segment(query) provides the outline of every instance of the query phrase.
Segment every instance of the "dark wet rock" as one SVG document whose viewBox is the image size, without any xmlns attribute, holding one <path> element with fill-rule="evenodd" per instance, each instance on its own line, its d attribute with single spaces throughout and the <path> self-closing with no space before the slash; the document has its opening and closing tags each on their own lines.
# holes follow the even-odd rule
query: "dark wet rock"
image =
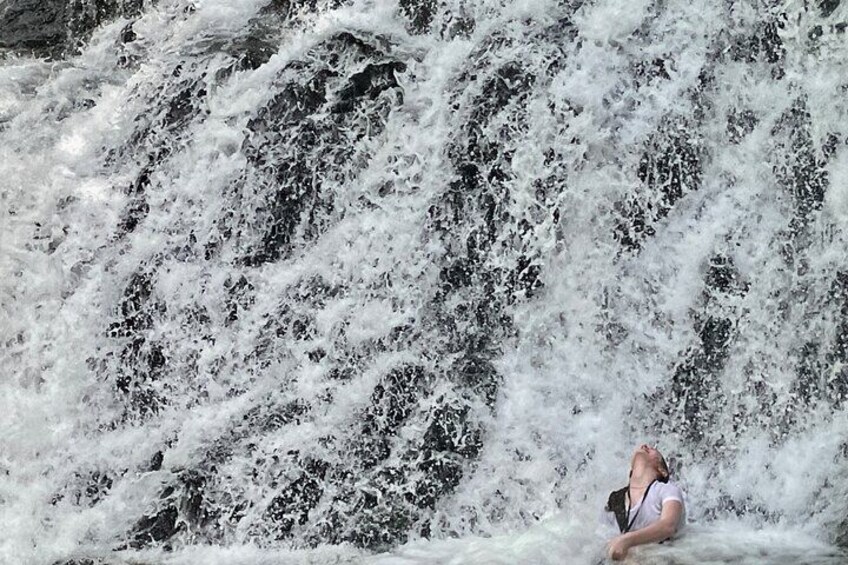
<svg viewBox="0 0 848 565">
<path fill-rule="evenodd" d="M 161 344 L 149 341 L 141 337 L 137 337 L 121 350 L 120 357 L 121 364 L 118 370 L 118 375 L 115 382 L 117 389 L 125 395 L 129 401 L 129 407 L 137 414 L 145 416 L 158 412 L 164 400 L 156 390 L 155 381 L 162 380 L 167 364 L 167 360 Z"/>
<path fill-rule="evenodd" d="M 356 522 L 350 531 L 346 532 L 342 539 L 355 545 L 375 552 L 384 551 L 399 544 L 405 543 L 409 538 L 411 528 L 417 517 L 416 513 L 397 499 L 379 500 L 371 494 L 364 493 L 357 508 L 361 511 L 361 519 Z"/>
<path fill-rule="evenodd" d="M 476 21 L 471 17 L 464 14 L 451 13 L 447 15 L 442 31 L 442 36 L 449 40 L 458 37 L 469 37 L 474 31 L 476 27 Z"/>
<path fill-rule="evenodd" d="M 182 90 L 174 97 L 170 100 L 164 119 L 164 123 L 166 127 L 171 127 L 182 128 L 200 111 L 199 102 L 203 100 L 208 93 L 198 80 Z"/>
<path fill-rule="evenodd" d="M 132 201 L 124 212 L 119 222 L 117 227 L 119 235 L 125 235 L 134 231 L 138 225 L 146 218 L 150 211 L 150 207 L 144 198 L 139 198 Z"/>
<path fill-rule="evenodd" d="M 428 210 L 429 228 L 445 239 L 451 258 L 442 264 L 434 307 L 437 322 L 452 352 L 465 352 L 466 361 L 462 367 L 462 379 L 491 406 L 499 381 L 497 373 L 486 369 L 489 356 L 493 354 L 486 333 L 494 340 L 510 331 L 511 321 L 504 311 L 506 306 L 529 296 L 541 287 L 541 266 L 523 251 L 532 238 L 533 223 L 514 218 L 508 213 L 511 151 L 502 149 L 502 141 L 515 133 L 485 132 L 485 125 L 501 112 L 523 111 L 520 106 L 536 79 L 517 63 L 510 62 L 497 67 L 487 76 L 479 77 L 467 70 L 461 77 L 475 92 L 481 84 L 481 94 L 475 94 L 470 112 L 447 151 L 456 173 L 442 199 Z M 498 237 L 510 233 L 514 243 L 514 254 L 497 268 L 489 264 L 489 257 L 496 252 L 493 247 Z M 459 242 L 453 234 L 465 230 L 468 235 Z M 441 305 L 455 301 L 448 310 Z"/>
<path fill-rule="evenodd" d="M 119 41 L 124 44 L 135 42 L 138 37 L 133 28 L 135 22 L 131 22 L 124 27 L 121 32 L 119 36 Z"/>
<path fill-rule="evenodd" d="M 279 309 L 271 315 L 265 316 L 265 320 L 257 340 L 257 344 L 251 358 L 264 359 L 271 354 L 279 344 L 294 341 L 308 341 L 316 336 L 315 317 L 316 312 L 324 307 L 327 301 L 345 296 L 349 290 L 344 286 L 329 284 L 319 276 L 303 278 L 287 290 L 286 299 Z M 358 366 L 354 352 L 340 352 L 351 354 L 340 358 L 332 358 L 342 364 L 350 364 L 352 369 Z"/>
<path fill-rule="evenodd" d="M 161 86 L 154 90 L 146 91 L 146 104 L 149 110 L 135 118 L 136 127 L 125 142 L 110 149 L 105 158 L 105 164 L 110 167 L 122 168 L 126 162 L 136 162 L 141 169 L 136 184 L 144 180 L 144 186 L 149 185 L 150 177 L 167 166 L 167 159 L 189 141 L 182 136 L 190 125 L 202 119 L 209 113 L 207 102 L 208 95 L 207 86 L 215 82 L 214 74 L 208 68 L 204 68 L 215 55 L 209 55 L 207 59 L 198 57 L 182 60 L 169 69 L 167 75 L 160 80 Z M 125 47 L 123 66 L 131 66 L 136 58 Z"/>
<path fill-rule="evenodd" d="M 307 419 L 310 411 L 310 404 L 302 400 L 294 400 L 267 414 L 264 420 L 261 424 L 261 429 L 269 431 L 272 431 L 293 423 L 298 424 Z"/>
<path fill-rule="evenodd" d="M 460 162 L 456 168 L 456 178 L 451 184 L 447 195 L 448 203 L 451 206 L 453 214 L 448 220 L 454 220 L 461 217 L 466 202 L 464 196 L 466 193 L 473 194 L 479 189 L 483 179 L 478 165 L 472 162 Z M 469 154 L 470 158 L 478 156 L 473 153 L 476 144 L 472 141 Z M 491 205 L 487 206 L 491 211 Z M 482 198 L 487 197 L 483 194 Z M 491 204 L 490 201 L 485 204 Z"/>
<path fill-rule="evenodd" d="M 838 370 L 834 368 L 830 368 L 835 374 L 827 380 L 826 387 L 826 398 L 830 401 L 832 405 L 838 408 L 844 406 L 848 398 L 848 368 L 844 366 L 840 366 Z"/>
<path fill-rule="evenodd" d="M 65 48 L 68 37 L 68 31 L 66 25 L 66 0 L 11 0 L 4 5 L 0 19 L 0 48 L 9 48 L 21 51 L 31 51 L 39 55 L 57 55 Z"/>
<path fill-rule="evenodd" d="M 710 445 L 703 443 L 713 441 L 710 437 L 720 412 L 718 407 L 725 404 L 726 398 L 721 386 L 720 378 L 730 351 L 730 346 L 736 335 L 736 329 L 732 319 L 707 314 L 703 319 L 696 319 L 695 327 L 700 342 L 684 353 L 684 358 L 676 367 L 669 387 L 663 387 L 652 395 L 650 404 L 659 405 L 662 418 L 656 424 L 658 432 L 678 435 L 693 445 L 709 449 Z"/>
<path fill-rule="evenodd" d="M 416 505 L 423 508 L 432 508 L 437 500 L 450 493 L 459 485 L 467 462 L 476 459 L 482 447 L 482 433 L 479 425 L 469 418 L 470 412 L 467 406 L 445 404 L 434 410 L 432 414 L 430 424 L 424 435 L 420 450 L 422 457 L 417 466 L 423 473 L 423 478 L 416 484 L 414 500 Z"/>
<path fill-rule="evenodd" d="M 455 364 L 452 373 L 457 382 L 467 387 L 481 397 L 490 408 L 494 408 L 498 391 L 502 378 L 486 353 L 467 351 Z"/>
<path fill-rule="evenodd" d="M 283 404 L 263 403 L 253 407 L 240 417 L 233 420 L 226 431 L 207 445 L 205 455 L 192 475 L 185 475 L 195 483 L 200 481 L 201 486 L 215 477 L 220 466 L 228 461 L 237 453 L 252 452 L 252 443 L 256 437 L 272 433 L 291 424 L 298 424 L 309 419 L 310 413 L 310 404 L 302 400 L 295 400 Z M 261 466 L 265 461 L 261 461 L 256 465 Z M 183 479 L 185 485 L 191 481 Z"/>
<path fill-rule="evenodd" d="M 255 213 L 245 209 L 221 219 L 219 230 L 223 240 L 250 234 L 249 239 L 238 244 L 245 252 L 243 261 L 246 266 L 254 266 L 286 258 L 296 246 L 308 243 L 325 230 L 335 215 L 331 195 L 323 190 L 324 182 L 354 177 L 364 162 L 354 156 L 366 149 L 358 143 L 365 135 L 378 140 L 387 116 L 403 100 L 395 74 L 404 71 L 405 64 L 387 55 L 388 44 L 380 38 L 366 36 L 362 38 L 345 31 L 335 35 L 313 49 L 312 57 L 304 61 L 294 61 L 281 73 L 286 79 L 272 98 L 248 123 L 248 134 L 242 149 L 250 164 L 243 177 L 232 186 L 231 197 L 237 200 L 244 197 L 244 190 L 256 191 L 259 204 Z"/>
<path fill-rule="evenodd" d="M 260 37 L 250 36 L 236 43 L 228 50 L 238 61 L 237 65 L 240 70 L 254 70 L 258 68 L 269 61 L 271 57 L 277 50 L 277 46 L 273 43 Z"/>
<path fill-rule="evenodd" d="M 848 400 L 848 273 L 840 270 L 836 275 L 829 294 L 831 303 L 838 308 L 835 336 L 829 353 L 826 358 L 827 370 L 831 375 L 826 379 L 827 397 L 834 405 L 840 406 Z"/>
<path fill-rule="evenodd" d="M 421 366 L 405 366 L 400 368 L 392 370 L 375 388 L 371 398 L 371 406 L 364 418 L 367 428 L 370 433 L 381 435 L 387 435 L 395 433 L 402 422 L 409 416 L 423 388 L 431 378 Z"/>
<path fill-rule="evenodd" d="M 336 366 L 330 369 L 326 377 L 332 381 L 347 381 L 353 378 L 357 374 L 361 372 L 359 368 L 353 364 L 347 364 L 340 366 Z"/>
<path fill-rule="evenodd" d="M 727 132 L 731 143 L 736 144 L 740 143 L 744 138 L 752 132 L 759 122 L 755 113 L 749 109 L 739 111 L 735 108 L 727 115 Z"/>
<path fill-rule="evenodd" d="M 181 492 L 179 499 L 179 509 L 181 519 L 190 526 L 202 526 L 209 516 L 204 505 L 204 492 L 208 477 L 196 471 L 190 470 L 182 473 L 179 478 L 179 485 Z"/>
<path fill-rule="evenodd" d="M 530 298 L 543 286 L 541 279 L 542 267 L 532 259 L 524 255 L 518 257 L 515 267 L 507 276 L 506 285 L 509 296 L 508 302 L 511 303 L 517 299 Z"/>
<path fill-rule="evenodd" d="M 780 139 L 773 169 L 776 177 L 781 184 L 792 196 L 797 215 L 791 227 L 792 233 L 797 234 L 809 221 L 810 215 L 821 208 L 829 182 L 824 161 L 818 160 L 811 130 L 811 119 L 805 99 L 799 97 L 774 127 L 773 134 Z"/>
<path fill-rule="evenodd" d="M 141 200 L 145 195 L 152 183 L 151 177 L 155 174 L 157 170 L 168 157 L 171 151 L 165 147 L 158 150 L 149 152 L 138 164 L 139 169 L 134 181 L 130 184 L 123 188 L 123 192 L 128 196 L 134 197 L 136 201 Z"/>
<path fill-rule="evenodd" d="M 399 4 L 404 14 L 409 19 L 409 25 L 411 30 L 417 33 L 423 33 L 428 31 L 432 22 L 437 8 L 437 4 L 435 0 L 399 0 Z"/>
<path fill-rule="evenodd" d="M 644 239 L 654 235 L 656 222 L 666 217 L 677 202 L 687 194 L 700 188 L 703 168 L 704 151 L 697 127 L 680 120 L 668 120 L 647 142 L 638 165 L 637 176 L 647 189 L 645 196 L 634 196 L 629 200 L 616 205 L 619 218 L 613 234 L 626 249 L 635 250 L 640 248 Z"/>
<path fill-rule="evenodd" d="M 287 18 L 295 12 L 299 10 L 304 9 L 314 12 L 317 7 L 317 0 L 271 0 L 260 10 L 263 15 L 273 14 Z"/>
<path fill-rule="evenodd" d="M 177 522 L 179 513 L 175 506 L 169 506 L 151 515 L 144 516 L 137 522 L 132 531 L 132 541 L 128 544 L 133 548 L 138 549 L 151 546 L 169 539 L 181 530 L 181 525 Z"/>
<path fill-rule="evenodd" d="M 326 351 L 322 348 L 317 348 L 307 352 L 307 356 L 310 361 L 314 363 L 320 363 L 322 359 L 327 357 Z"/>
<path fill-rule="evenodd" d="M 398 452 L 392 455 L 392 464 L 373 465 L 370 461 L 367 467 L 357 472 L 337 468 L 327 474 L 326 479 L 337 494 L 331 502 L 329 512 L 318 521 L 320 536 L 316 540 L 334 543 L 348 542 L 370 550 L 379 551 L 405 541 L 413 530 L 429 535 L 427 514 L 431 512 L 438 500 L 454 491 L 467 469 L 479 455 L 482 444 L 482 428 L 464 401 L 440 397 L 426 414 L 418 413 L 418 402 L 427 392 L 419 382 L 434 378 L 416 367 L 408 367 L 393 372 L 391 376 L 382 380 L 383 390 L 375 390 L 372 407 L 367 411 L 383 433 L 383 428 L 396 426 L 412 417 L 425 417 L 426 429 L 421 437 L 406 441 L 398 437 L 396 441 Z"/>
<path fill-rule="evenodd" d="M 615 211 L 622 218 L 617 222 L 614 232 L 615 238 L 626 248 L 634 251 L 641 248 L 642 242 L 645 238 L 652 237 L 656 232 L 652 224 L 652 217 L 647 213 L 651 210 L 639 205 L 635 200 L 616 203 Z"/>
<path fill-rule="evenodd" d="M 366 57 L 372 57 L 384 55 L 385 51 L 388 46 L 384 39 L 366 34 L 359 35 L 347 31 L 334 34 L 327 42 L 327 46 L 330 52 L 330 62 L 333 64 L 337 63 L 341 54 L 347 52 L 353 52 Z"/>
<path fill-rule="evenodd" d="M 831 299 L 838 306 L 840 318 L 835 338 L 834 349 L 834 355 L 837 360 L 842 363 L 848 363 L 848 272 L 842 271 L 837 273 L 831 288 Z"/>
<path fill-rule="evenodd" d="M 718 385 L 717 380 L 709 373 L 704 373 L 701 369 L 703 356 L 697 356 L 685 363 L 676 371 L 672 381 L 673 385 L 671 393 L 672 401 L 676 403 L 681 407 L 674 416 L 678 433 L 691 442 L 698 443 L 704 439 L 706 430 L 711 429 L 715 415 L 709 409 L 713 404 L 711 397 Z"/>
<path fill-rule="evenodd" d="M 716 114 L 716 107 L 714 102 L 717 96 L 718 83 L 716 77 L 716 65 L 705 65 L 701 70 L 695 85 L 686 91 L 692 105 L 691 118 L 685 118 L 686 123 L 684 127 L 693 127 L 693 133 L 698 132 L 694 137 L 701 141 L 703 135 L 699 130 L 705 123 L 713 120 Z M 679 129 L 679 125 L 672 123 L 665 126 Z M 680 117 L 671 119 L 675 121 Z"/>
<path fill-rule="evenodd" d="M 113 337 L 127 337 L 140 330 L 150 329 L 152 322 L 152 315 L 149 305 L 153 290 L 152 276 L 148 273 L 140 272 L 133 275 L 124 291 L 123 296 L 119 304 L 118 311 L 121 320 L 112 324 L 109 329 L 109 335 Z"/>
<path fill-rule="evenodd" d="M 227 293 L 226 301 L 227 315 L 226 321 L 228 324 L 234 322 L 239 319 L 239 313 L 250 308 L 255 301 L 254 291 L 254 287 L 243 274 L 236 281 L 229 277 L 225 282 L 225 289 Z"/>
<path fill-rule="evenodd" d="M 726 291 L 730 289 L 735 281 L 737 274 L 730 261 L 727 257 L 717 256 L 710 262 L 705 282 L 708 287 L 721 291 Z"/>
<path fill-rule="evenodd" d="M 828 161 L 834 157 L 841 142 L 837 133 L 829 133 L 822 144 L 822 148 L 821 150 L 825 161 Z"/>
<path fill-rule="evenodd" d="M 431 453 L 419 466 L 420 470 L 425 474 L 426 478 L 417 483 L 413 500 L 417 507 L 433 509 L 437 500 L 453 491 L 459 484 L 463 476 L 464 468 L 460 460 L 438 453 Z"/>
<path fill-rule="evenodd" d="M 710 520 L 714 520 L 720 517 L 733 516 L 737 518 L 756 515 L 773 522 L 779 518 L 778 514 L 769 510 L 765 504 L 756 502 L 749 496 L 742 498 L 735 498 L 725 494 L 721 494 L 715 503 L 711 504 L 705 511 L 705 516 Z"/>
<path fill-rule="evenodd" d="M 319 460 L 309 459 L 298 463 L 302 466 L 300 476 L 287 484 L 272 500 L 265 511 L 266 518 L 274 523 L 274 529 L 278 537 L 284 537 L 290 534 L 294 526 L 306 524 L 309 518 L 309 513 L 317 504 L 323 494 L 323 480 L 327 472 L 328 464 Z"/>
<path fill-rule="evenodd" d="M 421 337 L 421 326 L 413 323 L 404 323 L 394 327 L 384 336 L 373 342 L 375 347 L 379 348 L 382 351 L 399 351 L 404 350 L 411 346 L 416 340 Z"/>
<path fill-rule="evenodd" d="M 153 297 L 153 279 L 151 273 L 139 272 L 132 276 L 125 290 L 117 311 L 117 320 L 109 325 L 107 335 L 118 340 L 121 345 L 118 357 L 120 363 L 117 368 L 115 381 L 117 389 L 126 396 L 130 410 L 140 415 L 149 415 L 159 410 L 162 400 L 151 383 L 161 379 L 167 368 L 168 359 L 163 344 L 148 340 L 147 331 L 153 326 L 154 318 L 164 315 L 166 311 L 165 305 Z"/>
<path fill-rule="evenodd" d="M 824 388 L 824 367 L 820 354 L 820 344 L 813 342 L 807 342 L 801 348 L 797 356 L 796 380 L 792 388 L 792 396 L 799 406 L 809 406 L 813 401 L 822 397 Z"/>
<path fill-rule="evenodd" d="M 371 403 L 362 418 L 363 422 L 360 444 L 356 447 L 357 456 L 367 468 L 387 458 L 390 453 L 389 445 L 401 426 L 417 406 L 427 382 L 432 380 L 421 366 L 406 366 L 390 371 L 375 388 L 371 396 Z"/>
<path fill-rule="evenodd" d="M 93 30 L 105 23 L 118 17 L 131 17 L 139 14 L 144 4 L 138 0 L 93 0 L 89 1 L 61 0 L 9 0 L 5 4 L 0 15 L 0 48 L 7 48 L 22 52 L 31 52 L 39 56 L 60 57 L 76 48 L 80 42 L 86 41 Z"/>
<path fill-rule="evenodd" d="M 561 70 L 569 55 L 568 49 L 574 42 L 578 40 L 580 33 L 579 27 L 574 23 L 573 14 L 556 19 L 552 24 L 545 26 L 537 38 L 539 42 L 545 44 L 553 50 L 553 54 L 552 60 L 548 69 L 548 76 L 552 77 Z"/>
<path fill-rule="evenodd" d="M 278 338 L 288 338 L 297 341 L 304 341 L 312 338 L 315 332 L 314 327 L 314 319 L 309 313 L 300 313 L 292 311 L 285 306 L 280 313 L 280 318 L 272 323 L 275 328 L 275 336 Z"/>
<path fill-rule="evenodd" d="M 502 110 L 512 100 L 528 93 L 536 80 L 535 76 L 528 72 L 519 62 L 508 62 L 496 70 L 490 78 L 483 84 L 482 93 L 472 104 L 473 111 L 467 127 L 476 129 L 483 128 L 496 113 Z"/>
<path fill-rule="evenodd" d="M 455 175 L 443 197 L 428 209 L 428 228 L 445 242 L 450 258 L 442 263 L 432 306 L 433 320 L 445 341 L 444 349 L 456 359 L 447 374 L 459 390 L 494 410 L 501 378 L 491 361 L 497 354 L 497 342 L 512 331 L 512 321 L 507 311 L 508 305 L 533 295 L 541 286 L 541 267 L 527 250 L 535 224 L 525 219 L 514 218 L 509 211 L 512 151 L 503 149 L 503 140 L 516 133 L 488 132 L 484 127 L 502 113 L 522 112 L 522 102 L 537 78 L 515 63 L 505 63 L 481 77 L 468 70 L 460 77 L 475 94 L 466 119 L 457 131 L 448 151 Z M 467 453 L 457 446 L 444 445 L 441 424 L 433 423 L 426 433 L 417 467 L 433 479 L 407 495 L 407 501 L 420 509 L 431 509 L 437 499 L 452 491 L 466 464 L 477 456 L 473 449 Z M 459 408 L 437 413 L 434 422 L 441 422 L 446 426 L 475 426 L 475 416 Z M 500 253 L 497 267 L 489 261 L 498 252 L 494 246 L 507 233 L 514 245 L 507 257 Z M 467 234 L 461 240 L 454 235 L 459 232 Z M 541 202 L 549 197 L 541 193 Z"/>
<path fill-rule="evenodd" d="M 74 472 L 70 481 L 55 493 L 50 502 L 55 505 L 61 501 L 65 501 L 82 508 L 91 508 L 103 501 L 109 494 L 115 482 L 124 473 L 102 470 L 80 470 Z"/>
<path fill-rule="evenodd" d="M 161 376 L 167 362 L 162 345 L 158 343 L 145 340 L 138 339 L 132 341 L 130 347 L 124 350 L 122 356 L 126 364 L 135 368 L 137 375 L 139 370 L 143 372 L 146 379 L 158 380 Z"/>
<path fill-rule="evenodd" d="M 224 84 L 236 71 L 249 71 L 257 69 L 269 61 L 278 49 L 277 41 L 274 37 L 273 31 L 266 26 L 261 26 L 244 37 L 237 38 L 221 46 L 220 49 L 232 57 L 233 63 L 218 70 L 215 74 L 215 82 Z"/>
<path fill-rule="evenodd" d="M 703 364 L 702 368 L 707 369 L 715 373 L 722 367 L 728 353 L 728 346 L 733 333 L 733 324 L 731 320 L 722 318 L 708 317 L 701 326 L 699 330 L 699 336 L 702 348 L 701 349 Z"/>
<path fill-rule="evenodd" d="M 164 458 L 163 451 L 157 451 L 153 456 L 150 461 L 147 468 L 148 471 L 157 471 L 161 469 Z"/>
<path fill-rule="evenodd" d="M 685 124 L 670 124 L 670 132 L 657 134 L 648 143 L 639 163 L 637 175 L 647 188 L 660 196 L 657 206 L 656 218 L 664 217 L 674 205 L 683 195 L 700 187 L 702 172 L 701 156 L 702 150 L 697 136 L 693 136 Z"/>
<path fill-rule="evenodd" d="M 471 286 L 474 281 L 474 274 L 478 267 L 472 259 L 467 257 L 463 257 L 452 261 L 446 265 L 441 271 L 439 275 L 441 287 L 445 292 L 449 292 Z"/>
<path fill-rule="evenodd" d="M 370 64 L 361 71 L 350 76 L 347 84 L 336 94 L 339 100 L 333 107 L 333 112 L 349 112 L 354 110 L 362 99 L 373 100 L 387 89 L 397 89 L 399 85 L 396 78 L 395 73 L 401 73 L 406 70 L 406 66 L 403 62 L 394 61 L 386 63 Z M 401 94 L 398 102 L 403 103 Z"/>
<path fill-rule="evenodd" d="M 138 520 L 129 533 L 129 546 L 138 549 L 154 546 L 166 543 L 179 533 L 189 528 L 196 529 L 206 526 L 215 515 L 206 509 L 204 492 L 208 479 L 203 473 L 193 470 L 181 471 L 175 482 L 164 488 L 160 495 L 159 509 L 155 512 L 144 516 Z"/>
<path fill-rule="evenodd" d="M 76 2 L 70 1 L 66 3 L 68 12 L 66 24 L 70 32 L 71 37 L 77 41 L 81 41 L 92 31 L 105 22 L 117 16 L 120 12 L 120 2 L 115 2 L 108 0 L 95 0 L 90 2 Z"/>
<path fill-rule="evenodd" d="M 736 61 L 751 63 L 762 61 L 773 64 L 773 74 L 775 78 L 782 78 L 784 72 L 782 66 L 785 59 L 785 48 L 778 32 L 780 25 L 779 21 L 770 21 L 762 23 L 752 35 L 738 37 L 731 46 L 730 51 L 731 58 Z"/>
<path fill-rule="evenodd" d="M 233 456 L 245 457 L 246 473 L 278 493 L 264 510 L 262 522 L 254 525 L 256 534 L 280 539 L 289 536 L 292 529 L 306 521 L 311 510 L 321 497 L 329 465 L 318 458 L 300 455 L 296 450 L 285 453 L 257 450 L 256 439 L 288 425 L 296 425 L 309 418 L 310 405 L 301 399 L 281 404 L 269 402 L 256 405 L 240 417 L 233 418 L 224 433 L 206 446 L 203 458 L 190 469 L 179 471 L 178 476 L 160 495 L 160 510 L 139 522 L 131 533 L 134 548 L 160 543 L 174 543 L 171 539 L 185 532 L 218 540 L 224 532 L 236 527 L 244 517 L 247 509 L 246 503 L 234 501 L 220 470 L 229 466 Z"/>
<path fill-rule="evenodd" d="M 113 485 L 113 478 L 108 474 L 99 471 L 95 471 L 88 476 L 85 485 L 83 492 L 78 493 L 76 502 L 79 506 L 84 499 L 88 506 L 93 506 L 100 502 L 108 493 L 111 489 Z"/>
<path fill-rule="evenodd" d="M 751 426 L 771 427 L 771 423 L 775 421 L 776 408 L 779 407 L 777 393 L 766 382 L 762 375 L 757 372 L 756 368 L 753 364 L 749 364 L 743 369 L 746 375 L 745 390 L 744 394 L 749 398 L 754 399 L 756 408 L 752 410 L 750 406 L 743 402 L 741 396 L 736 398 L 737 402 L 731 421 L 731 429 L 736 438 L 749 431 Z M 780 432 L 778 431 L 773 437 L 777 436 Z"/>
<path fill-rule="evenodd" d="M 266 106 L 260 109 L 256 117 L 249 121 L 248 128 L 252 133 L 270 133 L 276 131 L 277 126 L 298 125 L 308 116 L 318 110 L 326 100 L 326 90 L 327 80 L 336 74 L 332 71 L 326 70 L 319 70 L 306 84 L 288 83 L 276 94 Z M 254 155 L 254 159 L 258 158 Z"/>
<path fill-rule="evenodd" d="M 838 546 L 842 548 L 848 549 L 848 518 L 844 518 L 839 524 L 836 529 L 836 536 L 833 542 Z"/>
<path fill-rule="evenodd" d="M 304 221 L 304 212 L 312 205 L 319 205 L 315 200 L 316 194 L 311 183 L 285 186 L 275 191 L 269 203 L 270 215 L 266 223 L 267 227 L 257 251 L 245 259 L 246 266 L 253 266 L 268 262 L 273 262 L 287 255 L 290 250 L 297 231 Z M 278 177 L 304 180 L 310 177 L 310 169 L 307 164 L 308 159 L 303 153 L 296 157 L 296 161 L 279 165 L 277 172 Z M 302 137 L 301 141 L 311 136 L 307 134 Z"/>
<path fill-rule="evenodd" d="M 722 293 L 742 295 L 746 293 L 750 287 L 747 281 L 743 280 L 734 263 L 733 259 L 725 255 L 715 255 L 709 261 L 704 282 L 707 288 L 712 291 L 717 291 Z"/>
<path fill-rule="evenodd" d="M 279 406 L 273 405 L 269 406 L 263 405 L 257 406 L 249 410 L 242 418 L 242 422 L 238 428 L 234 429 L 228 441 L 241 440 L 259 432 L 264 433 L 272 432 L 291 424 L 299 424 L 307 419 L 310 411 L 310 404 L 302 400 L 294 400 Z"/>
<path fill-rule="evenodd" d="M 482 438 L 480 426 L 471 420 L 469 407 L 461 404 L 447 404 L 443 403 L 432 412 L 430 424 L 423 438 L 422 450 L 434 453 L 443 453 L 454 454 L 468 460 L 476 458 L 482 446 Z"/>
<path fill-rule="evenodd" d="M 829 17 L 839 6 L 842 0 L 817 0 L 816 4 L 820 12 L 821 17 Z"/>
<path fill-rule="evenodd" d="M 639 61 L 634 67 L 632 73 L 639 83 L 649 83 L 656 80 L 670 80 L 671 77 L 668 71 L 670 62 L 663 58 L 655 58 L 648 61 Z"/>
</svg>

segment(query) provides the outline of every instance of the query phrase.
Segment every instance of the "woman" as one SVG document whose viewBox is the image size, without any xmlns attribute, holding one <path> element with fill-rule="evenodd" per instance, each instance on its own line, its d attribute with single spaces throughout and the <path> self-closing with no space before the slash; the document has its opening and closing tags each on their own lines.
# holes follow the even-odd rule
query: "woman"
<svg viewBox="0 0 848 565">
<path fill-rule="evenodd" d="M 610 494 L 605 510 L 608 521 L 617 525 L 621 533 L 607 543 L 607 555 L 614 560 L 624 559 L 629 549 L 638 545 L 665 541 L 675 535 L 685 522 L 685 510 L 682 490 L 677 485 L 669 481 L 670 475 L 667 463 L 658 450 L 650 446 L 643 444 L 635 450 L 632 458 L 628 486 Z"/>
</svg>

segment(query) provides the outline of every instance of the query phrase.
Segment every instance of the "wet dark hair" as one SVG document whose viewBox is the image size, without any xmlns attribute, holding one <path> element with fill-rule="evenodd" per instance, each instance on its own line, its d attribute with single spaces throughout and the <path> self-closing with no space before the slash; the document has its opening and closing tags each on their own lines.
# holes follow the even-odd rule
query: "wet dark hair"
<svg viewBox="0 0 848 565">
<path fill-rule="evenodd" d="M 660 477 L 657 479 L 659 482 L 666 483 L 669 481 L 671 474 L 671 470 L 665 458 L 660 453 L 659 455 L 660 461 L 661 471 L 664 471 L 665 475 Z"/>
</svg>

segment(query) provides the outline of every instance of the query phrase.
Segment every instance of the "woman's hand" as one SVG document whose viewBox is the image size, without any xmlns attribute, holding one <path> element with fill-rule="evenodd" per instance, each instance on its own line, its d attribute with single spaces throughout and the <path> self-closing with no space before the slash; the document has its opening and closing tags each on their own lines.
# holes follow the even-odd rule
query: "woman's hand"
<svg viewBox="0 0 848 565">
<path fill-rule="evenodd" d="M 629 541 L 625 534 L 617 536 L 608 542 L 607 547 L 607 553 L 609 558 L 616 561 L 621 560 L 625 558 L 630 547 Z"/>
</svg>

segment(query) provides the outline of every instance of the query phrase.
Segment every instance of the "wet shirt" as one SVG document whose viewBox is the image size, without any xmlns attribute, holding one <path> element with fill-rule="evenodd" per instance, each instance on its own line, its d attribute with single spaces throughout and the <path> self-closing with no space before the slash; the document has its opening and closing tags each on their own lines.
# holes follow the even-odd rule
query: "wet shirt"
<svg viewBox="0 0 848 565">
<path fill-rule="evenodd" d="M 627 522 L 634 521 L 630 531 L 636 531 L 652 524 L 660 519 L 663 503 L 674 500 L 680 502 L 683 508 L 677 527 L 678 531 L 685 523 L 685 505 L 683 492 L 675 482 L 662 483 L 657 480 L 650 488 L 646 496 L 637 504 L 632 507 Z M 618 529 L 614 513 L 604 511 L 604 522 Z"/>
</svg>

